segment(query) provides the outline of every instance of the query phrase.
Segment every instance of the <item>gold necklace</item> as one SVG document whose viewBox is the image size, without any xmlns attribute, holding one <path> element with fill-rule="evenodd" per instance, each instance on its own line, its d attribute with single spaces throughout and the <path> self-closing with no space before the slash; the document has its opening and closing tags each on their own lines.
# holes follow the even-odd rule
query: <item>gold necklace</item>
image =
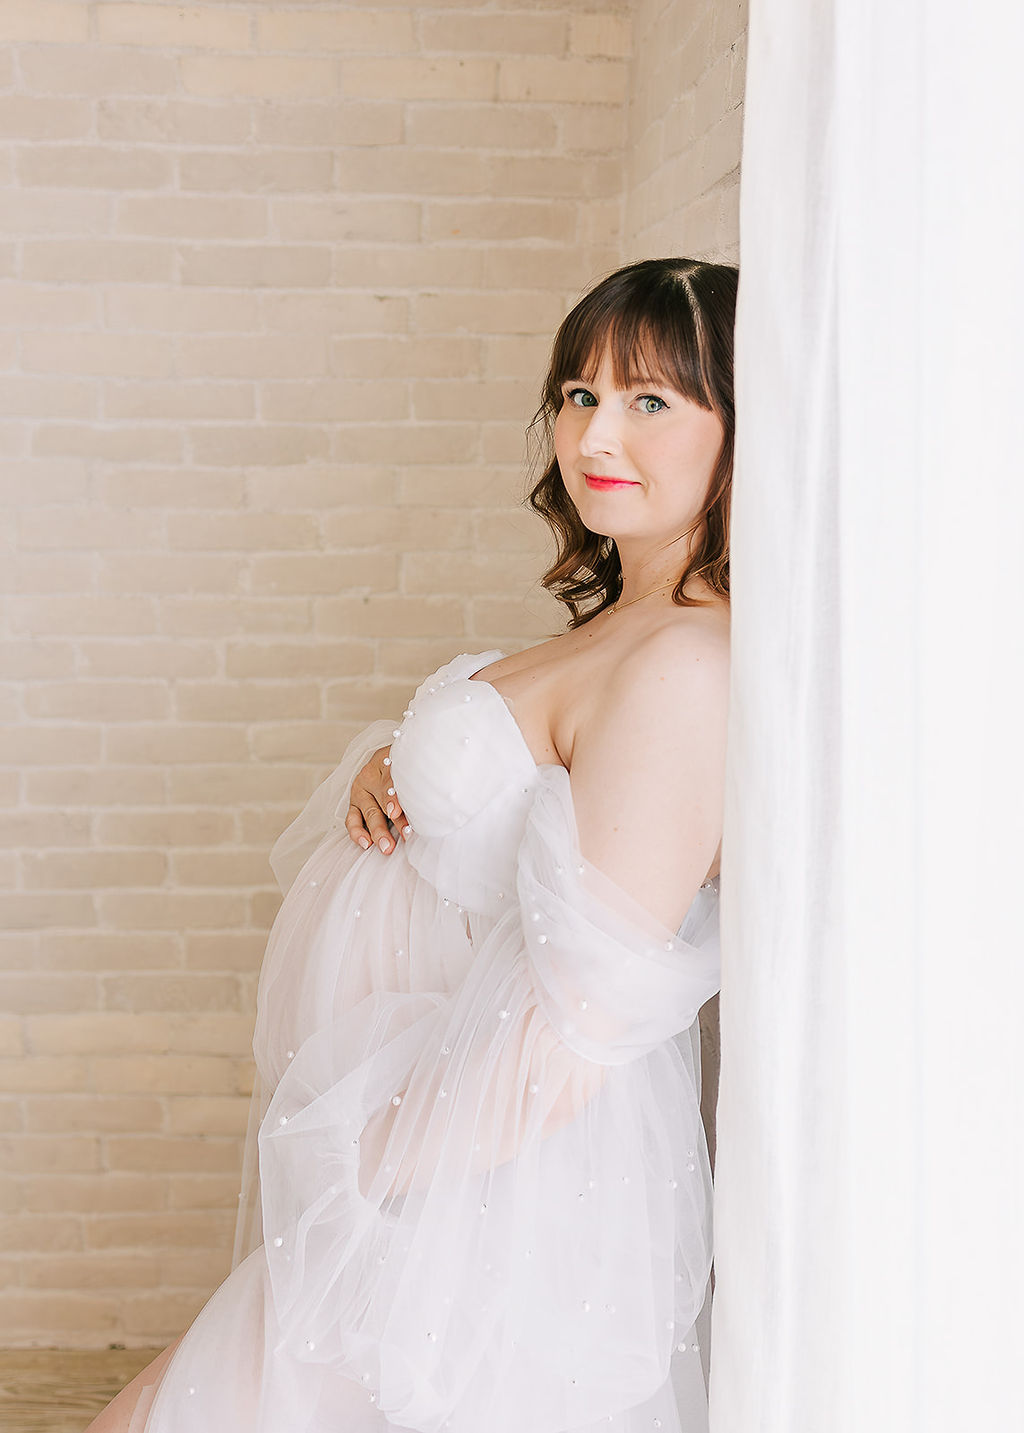
<svg viewBox="0 0 1024 1433">
<path fill-rule="evenodd" d="M 663 584 L 625 603 L 619 604 L 617 601 L 608 609 L 609 613 L 613 613 L 623 607 L 628 606 L 660 590 L 664 590 L 667 587 L 675 586 L 675 580 Z"/>
</svg>

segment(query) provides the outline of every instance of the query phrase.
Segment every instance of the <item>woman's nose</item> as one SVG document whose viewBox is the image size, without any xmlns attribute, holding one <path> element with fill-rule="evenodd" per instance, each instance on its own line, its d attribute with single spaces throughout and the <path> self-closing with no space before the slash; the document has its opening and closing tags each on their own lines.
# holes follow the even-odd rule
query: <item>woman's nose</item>
<svg viewBox="0 0 1024 1433">
<path fill-rule="evenodd" d="M 617 452 L 621 445 L 621 436 L 616 415 L 602 403 L 591 409 L 591 415 L 580 441 L 581 452 L 587 456 L 594 456 L 600 453 L 608 453 Z"/>
</svg>

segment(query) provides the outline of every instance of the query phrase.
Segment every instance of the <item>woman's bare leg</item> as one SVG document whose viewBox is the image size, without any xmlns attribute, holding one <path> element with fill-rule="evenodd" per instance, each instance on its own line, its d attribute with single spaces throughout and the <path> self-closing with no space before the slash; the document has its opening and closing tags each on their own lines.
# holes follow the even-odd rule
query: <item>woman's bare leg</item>
<svg viewBox="0 0 1024 1433">
<path fill-rule="evenodd" d="M 158 1383 L 175 1350 L 181 1342 L 182 1334 L 144 1368 L 132 1381 L 125 1386 L 88 1426 L 84 1433 L 127 1433 L 132 1415 L 144 1386 Z"/>
</svg>

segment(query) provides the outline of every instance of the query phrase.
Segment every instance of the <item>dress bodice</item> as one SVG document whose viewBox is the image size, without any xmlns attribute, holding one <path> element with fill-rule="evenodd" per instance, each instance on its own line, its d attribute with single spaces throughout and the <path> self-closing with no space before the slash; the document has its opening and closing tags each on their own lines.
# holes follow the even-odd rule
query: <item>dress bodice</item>
<svg viewBox="0 0 1024 1433">
<path fill-rule="evenodd" d="M 499 648 L 483 652 L 461 654 L 422 681 L 392 736 L 391 770 L 396 792 L 416 836 L 407 846 L 410 864 L 453 904 L 494 917 L 500 916 L 513 892 L 516 857 L 542 768 L 535 761 L 511 709 L 495 687 L 474 674 L 505 655 Z M 679 930 L 684 939 L 697 941 L 706 932 L 710 916 L 717 916 L 718 878 L 701 886 Z"/>
</svg>

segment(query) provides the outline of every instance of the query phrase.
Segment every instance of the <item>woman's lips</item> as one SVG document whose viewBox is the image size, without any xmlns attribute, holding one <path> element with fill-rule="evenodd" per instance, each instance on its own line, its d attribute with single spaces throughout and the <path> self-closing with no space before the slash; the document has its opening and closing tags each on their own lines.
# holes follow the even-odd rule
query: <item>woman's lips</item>
<svg viewBox="0 0 1024 1433">
<path fill-rule="evenodd" d="M 604 477 L 595 475 L 585 474 L 585 480 L 588 487 L 597 490 L 605 490 L 639 485 L 631 481 Z"/>
</svg>

